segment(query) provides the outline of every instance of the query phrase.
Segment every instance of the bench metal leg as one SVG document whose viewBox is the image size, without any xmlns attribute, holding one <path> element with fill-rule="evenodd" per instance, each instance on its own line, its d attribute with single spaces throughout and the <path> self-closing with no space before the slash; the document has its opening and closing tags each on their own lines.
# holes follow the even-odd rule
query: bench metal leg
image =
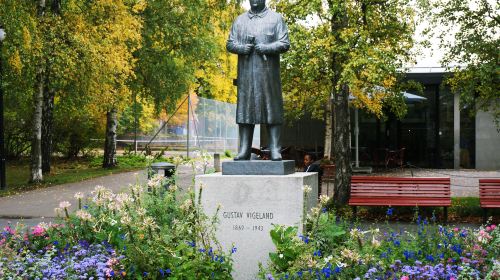
<svg viewBox="0 0 500 280">
<path fill-rule="evenodd" d="M 487 214 L 488 211 L 487 208 L 483 208 L 483 224 L 486 224 L 488 219 L 488 214 L 487 216 L 488 212 Z"/>
<path fill-rule="evenodd" d="M 448 222 L 448 207 L 443 207 L 444 223 L 447 224 Z"/>
</svg>

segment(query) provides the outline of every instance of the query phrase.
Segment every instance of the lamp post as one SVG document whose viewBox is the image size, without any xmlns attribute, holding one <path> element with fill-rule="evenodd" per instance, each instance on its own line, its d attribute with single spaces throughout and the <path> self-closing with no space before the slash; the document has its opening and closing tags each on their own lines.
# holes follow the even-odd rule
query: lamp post
<svg viewBox="0 0 500 280">
<path fill-rule="evenodd" d="M 5 39 L 6 35 L 5 31 L 0 24 L 0 189 L 5 191 L 6 187 L 6 164 L 4 144 L 4 120 L 3 87 L 3 73 L 1 55 L 2 47 L 4 38 Z"/>
</svg>

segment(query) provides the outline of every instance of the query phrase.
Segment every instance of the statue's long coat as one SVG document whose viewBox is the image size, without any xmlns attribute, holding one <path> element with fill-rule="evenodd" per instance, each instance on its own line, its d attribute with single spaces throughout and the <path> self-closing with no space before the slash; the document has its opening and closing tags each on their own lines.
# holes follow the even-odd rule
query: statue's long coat
<svg viewBox="0 0 500 280">
<path fill-rule="evenodd" d="M 290 47 L 287 27 L 281 15 L 266 8 L 265 10 L 258 14 L 254 14 L 250 11 L 239 16 L 233 24 L 227 44 L 227 50 L 232 53 L 238 54 L 238 75 L 237 82 L 238 90 L 236 123 L 241 124 L 283 124 L 283 101 L 280 74 L 280 53 L 286 52 Z M 250 43 L 252 35 L 255 39 L 255 45 L 262 43 L 265 47 L 264 55 L 256 53 L 255 48 L 249 56 L 242 54 L 244 45 Z"/>
</svg>

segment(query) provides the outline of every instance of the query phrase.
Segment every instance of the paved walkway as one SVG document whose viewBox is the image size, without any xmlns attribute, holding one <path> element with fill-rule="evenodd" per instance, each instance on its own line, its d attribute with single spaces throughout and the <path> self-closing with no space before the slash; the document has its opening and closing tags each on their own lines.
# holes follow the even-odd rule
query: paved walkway
<svg viewBox="0 0 500 280">
<path fill-rule="evenodd" d="M 54 208 L 58 207 L 60 201 L 69 201 L 72 205 L 72 209 L 77 208 L 77 202 L 74 196 L 76 192 L 81 192 L 85 195 L 90 193 L 97 185 L 101 185 L 116 192 L 128 190 L 129 184 L 144 183 L 147 181 L 146 171 L 142 171 L 122 173 L 93 179 L 80 182 L 71 183 L 40 189 L 5 197 L 0 197 L 0 228 L 3 228 L 9 221 L 13 224 L 20 222 L 30 225 L 35 225 L 40 222 L 48 222 L 53 221 L 56 216 Z M 192 185 L 192 168 L 187 166 L 180 166 L 178 184 L 181 188 L 187 188 Z"/>
</svg>

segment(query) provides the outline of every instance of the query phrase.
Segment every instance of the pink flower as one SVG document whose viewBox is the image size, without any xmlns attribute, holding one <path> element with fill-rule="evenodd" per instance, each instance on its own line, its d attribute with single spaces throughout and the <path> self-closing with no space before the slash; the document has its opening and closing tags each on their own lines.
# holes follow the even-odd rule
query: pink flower
<svg viewBox="0 0 500 280">
<path fill-rule="evenodd" d="M 459 227 L 458 229 L 457 227 L 453 229 L 456 233 L 457 232 L 459 231 Z"/>
<path fill-rule="evenodd" d="M 489 226 L 491 227 L 491 230 L 495 230 L 496 228 L 496 226 L 494 225 Z"/>
<path fill-rule="evenodd" d="M 35 236 L 40 236 L 44 235 L 45 231 L 45 229 L 39 225 L 38 225 L 34 227 L 32 233 Z"/>
<path fill-rule="evenodd" d="M 486 229 L 486 231 L 491 231 L 492 230 L 490 226 L 487 226 Z"/>
<path fill-rule="evenodd" d="M 411 279 L 407 276 L 402 276 L 400 280 L 409 280 Z"/>
<path fill-rule="evenodd" d="M 450 279 L 451 280 L 456 280 L 456 278 L 452 276 Z"/>
<path fill-rule="evenodd" d="M 13 229 L 9 226 L 8 226 L 4 228 L 4 231 L 8 232 L 9 234 L 13 235 L 15 234 L 15 230 Z"/>
</svg>

